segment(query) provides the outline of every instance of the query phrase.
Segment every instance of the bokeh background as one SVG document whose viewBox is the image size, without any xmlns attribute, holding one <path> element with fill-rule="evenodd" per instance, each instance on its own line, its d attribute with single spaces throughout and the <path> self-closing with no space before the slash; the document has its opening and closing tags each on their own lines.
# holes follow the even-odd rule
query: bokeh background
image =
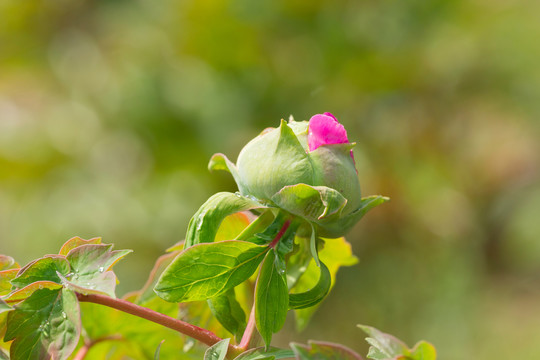
<svg viewBox="0 0 540 360">
<path fill-rule="evenodd" d="M 291 320 L 278 338 L 279 344 L 311 338 L 341 342 L 364 353 L 367 348 L 357 323 L 369 324 L 404 339 L 409 345 L 422 338 L 435 343 L 441 360 L 482 359 L 540 359 L 540 55 L 540 2 L 529 0 L 342 0 L 211 1 L 165 0 L 100 1 L 82 0 L 1 0 L 0 5 L 0 253 L 10 254 L 23 264 L 46 253 L 55 253 L 63 242 L 76 234 L 86 238 L 97 236 L 135 252 L 118 265 L 120 294 L 140 287 L 154 260 L 169 246 L 183 238 L 189 218 L 212 193 L 235 190 L 234 181 L 225 173 L 210 174 L 205 167 L 212 153 L 223 152 L 234 160 L 243 145 L 267 126 L 276 126 L 281 118 L 309 119 L 311 115 L 330 110 L 345 124 L 351 140 L 358 142 L 355 153 L 363 193 L 390 195 L 392 201 L 370 212 L 348 237 L 361 263 L 340 271 L 336 287 L 304 333 L 296 334 Z"/>
</svg>

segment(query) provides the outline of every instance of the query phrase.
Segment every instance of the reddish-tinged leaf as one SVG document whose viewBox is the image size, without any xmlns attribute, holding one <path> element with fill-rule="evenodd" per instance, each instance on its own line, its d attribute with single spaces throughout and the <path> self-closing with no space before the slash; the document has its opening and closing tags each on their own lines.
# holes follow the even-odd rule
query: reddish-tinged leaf
<svg viewBox="0 0 540 360">
<path fill-rule="evenodd" d="M 16 278 L 10 281 L 12 284 L 18 288 L 22 288 L 36 281 L 50 281 L 58 283 L 62 282 L 56 273 L 65 274 L 69 273 L 70 269 L 69 263 L 64 256 L 58 255 L 47 255 L 28 264 L 19 271 Z"/>
<path fill-rule="evenodd" d="M 12 257 L 5 255 L 0 254 L 0 271 L 3 270 L 7 270 L 17 268 L 19 268 L 19 266 Z"/>
<path fill-rule="evenodd" d="M 55 282 L 44 280 L 46 281 L 37 281 L 30 284 L 22 288 L 12 292 L 3 298 L 8 304 L 12 304 L 20 302 L 24 300 L 30 296 L 36 291 L 42 289 L 47 289 L 54 290 L 58 289 L 62 287 L 62 285 Z"/>
<path fill-rule="evenodd" d="M 11 283 L 11 279 L 12 280 L 16 277 L 19 270 L 17 269 L 12 269 L 8 270 L 0 271 L 0 296 L 7 294 L 11 291 L 13 287 Z"/>
<path fill-rule="evenodd" d="M 101 237 L 92 238 L 87 240 L 81 238 L 77 236 L 70 239 L 65 243 L 63 245 L 60 250 L 59 254 L 62 255 L 66 256 L 71 250 L 78 247 L 82 245 L 95 244 L 100 244 L 101 242 Z"/>
</svg>

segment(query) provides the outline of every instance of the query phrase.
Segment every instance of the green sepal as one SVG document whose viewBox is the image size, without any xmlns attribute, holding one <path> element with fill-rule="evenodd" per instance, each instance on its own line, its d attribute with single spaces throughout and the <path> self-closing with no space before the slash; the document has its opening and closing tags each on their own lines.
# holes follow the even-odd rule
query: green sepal
<svg viewBox="0 0 540 360">
<path fill-rule="evenodd" d="M 295 343 L 291 343 L 290 345 L 294 352 L 297 360 L 337 360 L 335 359 L 344 360 L 363 360 L 361 356 L 344 345 L 327 342 L 309 341 L 308 346 Z"/>
<path fill-rule="evenodd" d="M 246 325 L 246 315 L 236 298 L 234 289 L 231 288 L 223 294 L 207 300 L 209 306 L 213 314 L 226 330 L 230 332 L 239 340 L 244 332 Z"/>
<path fill-rule="evenodd" d="M 315 286 L 311 289 L 305 292 L 294 294 L 289 294 L 289 309 L 302 309 L 310 307 L 315 305 L 322 301 L 325 298 L 329 291 L 331 286 L 331 275 L 329 270 L 323 262 L 320 262 L 320 273 L 319 280 Z"/>
<path fill-rule="evenodd" d="M 154 289 L 158 296 L 169 302 L 182 302 L 204 300 L 218 296 L 241 283 L 250 277 L 263 259 L 269 247 L 259 246 L 249 242 L 231 240 L 214 243 L 197 244 L 188 248 L 179 254 L 161 275 Z"/>
<path fill-rule="evenodd" d="M 321 225 L 321 236 L 325 237 L 334 238 L 342 236 L 349 230 L 370 210 L 377 206 L 390 200 L 388 197 L 377 195 L 373 195 L 361 199 L 360 206 L 358 209 L 342 217 L 337 221 L 328 221 Z"/>
<path fill-rule="evenodd" d="M 316 149 L 308 152 L 314 169 L 314 176 L 313 185 L 323 185 L 337 190 L 348 202 L 344 210 L 345 214 L 352 212 L 360 206 L 361 196 L 361 190 L 353 158 L 351 156 L 351 151 L 355 144 L 353 143 L 343 143 L 339 144 L 328 144 L 320 146 Z"/>
<path fill-rule="evenodd" d="M 75 293 L 68 289 L 64 288 L 56 290 L 42 289 L 36 291 L 22 303 L 16 306 L 15 310 L 8 313 L 7 328 L 4 341 L 13 341 L 10 349 L 11 359 L 48 359 L 63 360 L 68 358 L 77 345 L 81 330 L 79 305 Z"/>
<path fill-rule="evenodd" d="M 246 189 L 242 182 L 242 181 L 238 173 L 238 170 L 234 163 L 231 162 L 223 153 L 217 153 L 212 156 L 208 165 L 209 171 L 222 170 L 230 172 L 234 179 L 239 189 L 242 194 L 246 194 Z"/>
<path fill-rule="evenodd" d="M 58 277 L 57 273 L 65 274 L 69 273 L 70 269 L 69 263 L 64 256 L 58 255 L 48 255 L 31 262 L 21 269 L 19 271 L 18 276 L 11 280 L 12 285 L 18 288 L 23 288 L 37 281 L 52 281 L 60 284 L 62 280 Z"/>
<path fill-rule="evenodd" d="M 284 324 L 288 308 L 289 298 L 285 270 L 285 263 L 274 251 L 270 251 L 266 256 L 262 265 L 257 282 L 255 292 L 255 315 L 256 325 L 267 347 L 270 345 L 273 334 L 279 331 Z"/>
<path fill-rule="evenodd" d="M 248 143 L 239 154 L 237 164 L 238 174 L 244 186 L 242 194 L 254 196 L 259 199 L 267 200 L 285 186 L 301 183 L 313 183 L 313 168 L 308 155 L 291 128 L 282 120 L 279 128 L 263 133 Z"/>
<path fill-rule="evenodd" d="M 114 264 L 133 250 L 112 250 L 113 244 L 88 244 L 76 247 L 70 250 L 66 257 L 71 266 L 71 272 L 67 274 L 63 273 L 62 283 L 75 289 L 79 292 L 84 294 L 93 293 L 102 293 L 115 298 L 116 276 L 111 269 Z"/>
<path fill-rule="evenodd" d="M 271 198 L 272 202 L 281 208 L 293 214 L 301 217 L 311 222 L 319 222 L 327 218 L 339 218 L 343 209 L 347 205 L 347 200 L 336 190 L 323 186 L 312 186 L 305 184 L 297 184 L 284 187 Z"/>
<path fill-rule="evenodd" d="M 191 219 L 188 226 L 184 248 L 185 249 L 197 244 L 213 242 L 220 226 L 223 220 L 228 216 L 237 212 L 260 208 L 264 208 L 265 206 L 253 200 L 235 193 L 224 192 L 220 192 L 209 198 L 198 210 Z"/>
</svg>

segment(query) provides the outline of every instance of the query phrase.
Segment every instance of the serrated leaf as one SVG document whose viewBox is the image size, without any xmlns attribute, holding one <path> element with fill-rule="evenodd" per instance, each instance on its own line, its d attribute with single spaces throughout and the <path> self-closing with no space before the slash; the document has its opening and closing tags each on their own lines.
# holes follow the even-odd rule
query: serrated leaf
<svg viewBox="0 0 540 360">
<path fill-rule="evenodd" d="M 59 252 L 60 255 L 64 255 L 65 256 L 73 249 L 82 245 L 95 244 L 100 244 L 101 242 L 101 238 L 99 237 L 93 238 L 86 240 L 77 236 L 70 239 L 64 243 Z"/>
<path fill-rule="evenodd" d="M 294 309 L 302 309 L 310 307 L 315 305 L 322 301 L 325 298 L 329 291 L 331 286 L 331 276 L 330 272 L 324 263 L 320 261 L 320 273 L 319 280 L 315 286 L 311 289 L 307 291 L 300 293 L 294 293 L 289 295 L 289 308 Z"/>
<path fill-rule="evenodd" d="M 57 273 L 65 274 L 69 273 L 70 269 L 69 263 L 64 256 L 58 255 L 48 255 L 44 257 L 33 261 L 18 271 L 17 277 L 10 281 L 11 283 L 18 288 L 22 288 L 37 281 L 50 281 L 58 283 L 61 283 L 61 279 L 58 277 Z"/>
<path fill-rule="evenodd" d="M 309 346 L 293 343 L 290 344 L 296 356 L 296 360 L 363 360 L 361 356 L 347 347 L 343 345 L 328 342 L 308 341 Z"/>
<path fill-rule="evenodd" d="M 313 186 L 305 184 L 297 184 L 284 187 L 270 199 L 279 207 L 289 212 L 312 222 L 316 222 L 332 216 L 338 218 L 348 201 L 336 190 L 323 186 Z"/>
<path fill-rule="evenodd" d="M 204 360 L 224 360 L 226 356 L 230 339 L 223 339 L 217 343 L 207 349 L 204 356 Z"/>
<path fill-rule="evenodd" d="M 345 266 L 350 266 L 355 264 L 359 261 L 352 253 L 351 245 L 343 237 L 335 239 L 325 239 L 322 247 L 319 251 L 319 258 L 328 268 L 331 275 L 331 289 L 335 281 L 337 273 L 340 267 Z M 314 287 L 318 282 L 320 271 L 317 267 L 314 261 L 309 264 L 307 269 L 297 282 L 293 290 L 298 293 L 306 291 Z M 308 324 L 309 320 L 318 307 L 318 304 L 309 308 L 295 310 L 297 330 L 301 331 Z"/>
<path fill-rule="evenodd" d="M 6 302 L 11 304 L 20 302 L 24 300 L 30 296 L 36 291 L 42 289 L 47 289 L 54 290 L 59 289 L 63 286 L 55 282 L 49 281 L 37 281 L 28 285 L 21 289 L 18 289 L 13 291 L 3 298 Z"/>
<path fill-rule="evenodd" d="M 63 283 L 77 289 L 77 291 L 85 294 L 94 292 L 106 294 L 115 298 L 116 277 L 114 273 L 110 270 L 114 264 L 133 250 L 112 250 L 112 244 L 88 244 L 79 246 L 69 251 L 66 257 L 71 265 L 71 273 L 66 275 Z"/>
<path fill-rule="evenodd" d="M 265 206 L 253 200 L 235 193 L 224 192 L 220 192 L 209 198 L 199 209 L 190 220 L 187 231 L 185 243 L 185 249 L 197 244 L 213 242 L 222 221 L 228 216 L 235 213 L 252 209 L 260 208 L 264 208 Z"/>
<path fill-rule="evenodd" d="M 16 262 L 12 257 L 6 255 L 0 254 L 0 271 L 13 269 L 14 268 L 19 268 L 19 266 Z"/>
<path fill-rule="evenodd" d="M 391 335 L 382 332 L 375 328 L 364 325 L 358 325 L 358 327 L 364 331 L 369 337 L 365 339 L 371 346 L 367 357 L 376 360 L 388 360 L 400 356 L 410 356 L 410 352 L 407 346 L 402 341 Z"/>
<path fill-rule="evenodd" d="M 217 296 L 234 287 L 249 278 L 257 268 L 269 248 L 242 241 L 231 240 L 214 243 L 205 243 L 192 246 L 180 253 L 162 274 L 154 290 L 162 298 L 171 302 L 182 302 L 204 300 Z"/>
<path fill-rule="evenodd" d="M 414 347 L 411 351 L 411 355 L 412 359 L 417 360 L 436 360 L 436 350 L 434 346 L 430 343 L 425 341 L 419 341 Z"/>
<path fill-rule="evenodd" d="M 11 270 L 6 270 L 0 271 L 0 296 L 2 296 L 8 293 L 12 290 L 13 286 L 11 282 L 17 275 L 19 271 L 18 269 L 9 269 Z"/>
<path fill-rule="evenodd" d="M 60 360 L 67 359 L 76 346 L 80 335 L 80 314 L 78 302 L 75 294 L 69 290 L 64 288 L 59 290 L 39 289 L 23 302 L 16 306 L 15 310 L 8 313 L 7 328 L 4 341 L 13 341 L 10 351 L 12 360 L 41 359 L 51 359 Z"/>
<path fill-rule="evenodd" d="M 221 295 L 207 300 L 212 313 L 223 326 L 228 331 L 237 337 L 241 337 L 246 327 L 246 315 L 236 298 L 234 289 L 230 289 Z"/>
<path fill-rule="evenodd" d="M 251 349 L 237 356 L 234 360 L 269 360 L 273 359 L 277 360 L 282 359 L 289 359 L 294 358 L 294 354 L 292 350 L 285 349 L 271 348 L 267 350 L 263 347 Z"/>
<path fill-rule="evenodd" d="M 285 263 L 271 250 L 265 258 L 258 277 L 255 292 L 255 318 L 257 327 L 267 347 L 270 345 L 273 334 L 279 331 L 284 324 L 288 308 L 288 290 L 285 272 Z"/>
</svg>

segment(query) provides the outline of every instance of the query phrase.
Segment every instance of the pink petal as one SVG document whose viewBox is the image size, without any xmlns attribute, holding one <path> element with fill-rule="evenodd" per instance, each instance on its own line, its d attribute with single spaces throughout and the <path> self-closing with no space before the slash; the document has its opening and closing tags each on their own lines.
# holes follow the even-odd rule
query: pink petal
<svg viewBox="0 0 540 360">
<path fill-rule="evenodd" d="M 347 133 L 343 125 L 339 123 L 335 117 L 330 113 L 316 114 L 309 120 L 308 145 L 309 151 L 313 151 L 322 145 L 333 144 L 348 143 Z"/>
</svg>

